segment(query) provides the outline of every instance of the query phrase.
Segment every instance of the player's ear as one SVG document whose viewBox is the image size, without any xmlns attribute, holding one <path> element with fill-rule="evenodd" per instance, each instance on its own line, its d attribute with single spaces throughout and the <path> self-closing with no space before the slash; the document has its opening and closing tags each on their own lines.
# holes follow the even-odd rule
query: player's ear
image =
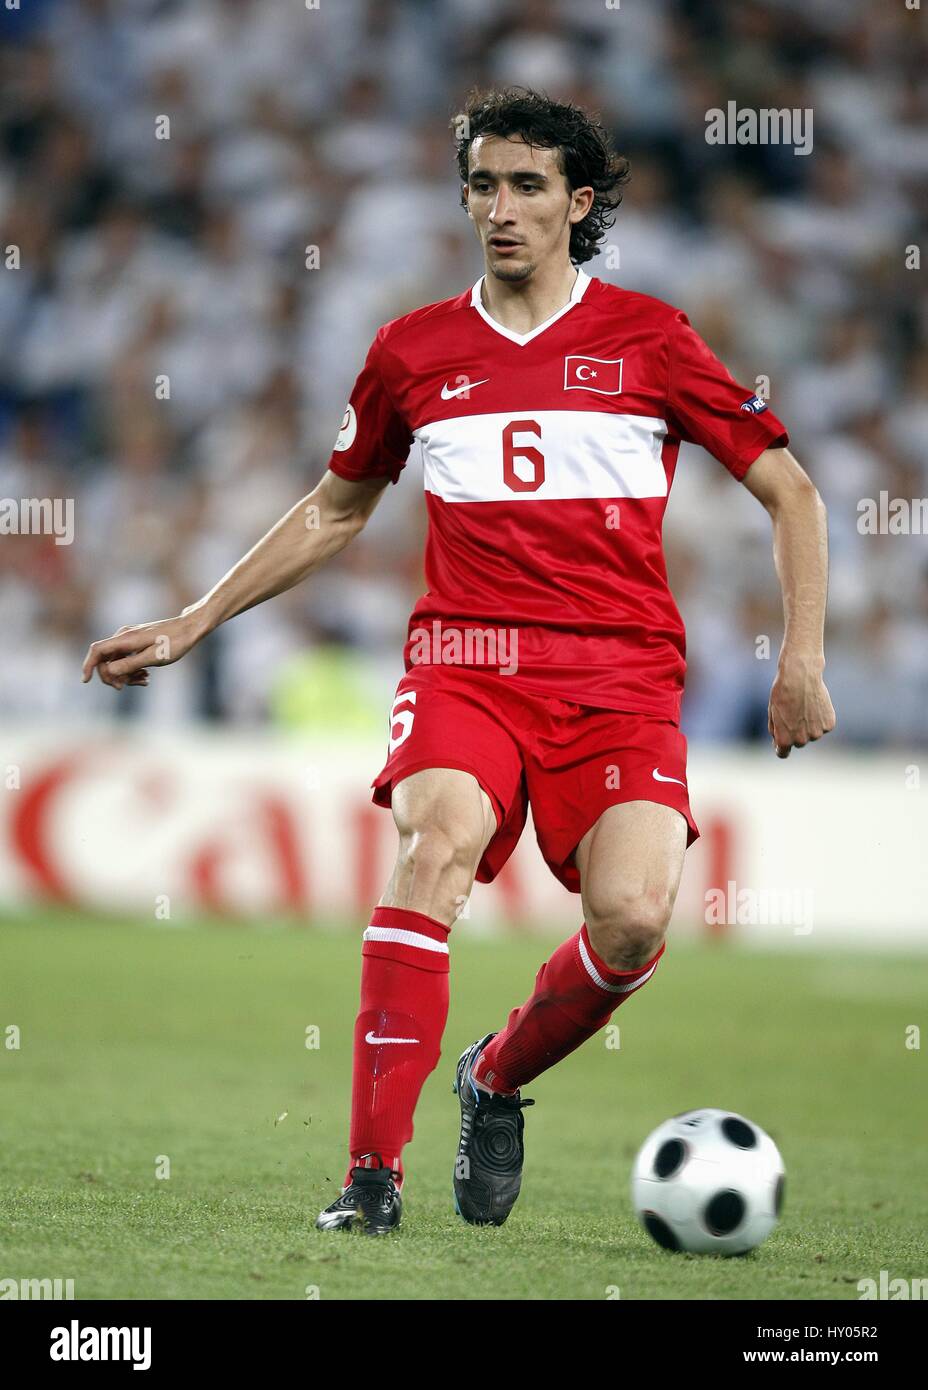
<svg viewBox="0 0 928 1390">
<path fill-rule="evenodd" d="M 575 224 L 582 220 L 589 212 L 594 199 L 594 191 L 590 185 L 572 191 L 572 204 L 568 219 Z"/>
</svg>

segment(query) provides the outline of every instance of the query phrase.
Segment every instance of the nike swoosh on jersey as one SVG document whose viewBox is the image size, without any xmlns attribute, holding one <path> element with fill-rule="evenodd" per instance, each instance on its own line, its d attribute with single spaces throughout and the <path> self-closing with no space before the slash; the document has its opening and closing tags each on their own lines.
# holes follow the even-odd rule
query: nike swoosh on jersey
<svg viewBox="0 0 928 1390">
<path fill-rule="evenodd" d="M 396 1037 L 379 1037 L 374 1034 L 372 1030 L 365 1035 L 365 1041 L 372 1045 L 377 1044 L 406 1044 L 419 1043 L 420 1039 Z"/>
<path fill-rule="evenodd" d="M 656 767 L 652 772 L 652 778 L 657 781 L 662 782 L 673 782 L 685 787 L 686 783 L 678 779 L 661 775 Z"/>
<path fill-rule="evenodd" d="M 444 400 L 449 400 L 463 395 L 478 386 L 487 383 L 490 379 L 484 379 L 481 381 L 469 383 L 462 386 L 449 389 L 447 381 L 443 386 L 441 392 L 441 398 Z"/>
</svg>

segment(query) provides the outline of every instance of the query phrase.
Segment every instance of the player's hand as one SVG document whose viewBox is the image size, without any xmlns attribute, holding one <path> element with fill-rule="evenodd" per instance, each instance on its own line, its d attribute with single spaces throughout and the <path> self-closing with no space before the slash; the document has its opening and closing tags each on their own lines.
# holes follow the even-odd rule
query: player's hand
<svg viewBox="0 0 928 1390">
<path fill-rule="evenodd" d="M 776 679 L 772 688 L 768 711 L 768 727 L 777 757 L 786 759 L 793 747 L 802 747 L 834 729 L 836 718 L 830 696 L 822 678 L 820 664 L 781 658 Z"/>
<path fill-rule="evenodd" d="M 178 660 L 189 651 L 204 634 L 198 615 L 186 612 L 174 618 L 119 629 L 112 637 L 91 644 L 82 667 L 82 679 L 85 683 L 91 679 L 95 669 L 102 682 L 120 691 L 126 685 L 148 685 L 148 667 L 168 665 Z"/>
</svg>

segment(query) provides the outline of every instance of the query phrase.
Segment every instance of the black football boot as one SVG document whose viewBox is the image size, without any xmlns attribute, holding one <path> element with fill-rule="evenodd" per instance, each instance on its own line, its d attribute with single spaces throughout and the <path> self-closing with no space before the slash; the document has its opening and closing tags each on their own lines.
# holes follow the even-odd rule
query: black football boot
<svg viewBox="0 0 928 1390">
<path fill-rule="evenodd" d="M 384 1165 L 379 1154 L 361 1155 L 361 1158 L 377 1158 L 378 1167 L 353 1166 L 350 1171 L 350 1183 L 336 1200 L 319 1214 L 314 1225 L 321 1230 L 349 1230 L 372 1236 L 386 1235 L 398 1228 L 402 1209 L 402 1198 L 395 1184 L 392 1170 Z"/>
<path fill-rule="evenodd" d="M 503 1225 L 519 1195 L 524 1158 L 522 1109 L 536 1102 L 521 1098 L 519 1093 L 509 1096 L 490 1093 L 477 1087 L 472 1079 L 472 1071 L 483 1049 L 495 1035 L 491 1033 L 465 1050 L 459 1060 L 452 1089 L 458 1095 L 461 1108 L 461 1133 L 453 1176 L 455 1210 L 467 1223 Z"/>
</svg>

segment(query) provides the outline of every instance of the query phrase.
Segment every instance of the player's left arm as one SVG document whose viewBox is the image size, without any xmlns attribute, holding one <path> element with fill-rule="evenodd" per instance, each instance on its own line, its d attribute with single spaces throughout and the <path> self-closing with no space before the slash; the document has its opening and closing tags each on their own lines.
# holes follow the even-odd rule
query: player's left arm
<svg viewBox="0 0 928 1390">
<path fill-rule="evenodd" d="M 764 506 L 772 519 L 774 558 L 783 598 L 785 632 L 768 709 L 768 726 L 778 758 L 786 758 L 792 749 L 818 739 L 835 728 L 835 713 L 824 680 L 824 627 L 827 591 L 828 555 L 826 510 L 819 493 L 796 459 L 787 448 L 768 448 L 759 455 L 743 478 L 744 484 Z"/>
</svg>

